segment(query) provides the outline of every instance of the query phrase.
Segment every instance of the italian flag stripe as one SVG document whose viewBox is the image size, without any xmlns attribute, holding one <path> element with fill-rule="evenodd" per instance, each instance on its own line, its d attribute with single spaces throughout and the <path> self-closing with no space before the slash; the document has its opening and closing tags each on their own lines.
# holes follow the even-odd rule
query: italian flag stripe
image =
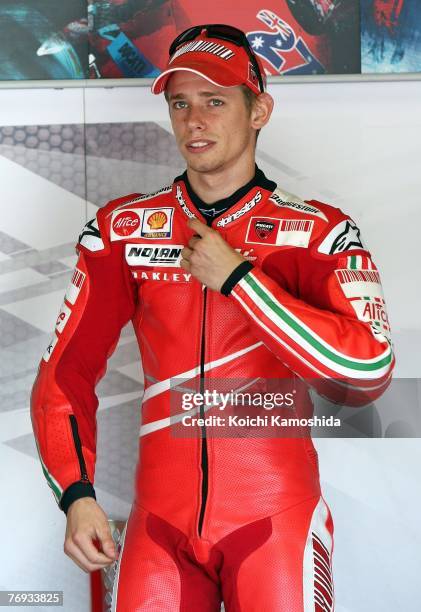
<svg viewBox="0 0 421 612">
<path fill-rule="evenodd" d="M 58 504 L 63 494 L 63 490 L 53 476 L 49 473 L 47 468 L 43 460 L 38 446 L 38 442 L 36 442 L 38 454 L 39 456 L 43 472 L 48 484 L 51 488 L 56 500 Z"/>
<path fill-rule="evenodd" d="M 372 378 L 372 373 L 378 375 L 385 374 L 392 360 L 392 353 L 390 347 L 381 355 L 373 359 L 353 359 L 339 352 L 324 341 L 277 301 L 267 288 L 262 285 L 250 271 L 238 284 L 246 293 L 255 305 L 261 310 L 263 317 L 269 320 L 278 331 L 284 334 L 296 342 L 298 346 L 319 362 L 333 371 L 345 375 L 358 375 L 363 378 Z M 232 292 L 235 293 L 236 287 Z M 386 370 L 380 373 L 382 369 Z"/>
</svg>

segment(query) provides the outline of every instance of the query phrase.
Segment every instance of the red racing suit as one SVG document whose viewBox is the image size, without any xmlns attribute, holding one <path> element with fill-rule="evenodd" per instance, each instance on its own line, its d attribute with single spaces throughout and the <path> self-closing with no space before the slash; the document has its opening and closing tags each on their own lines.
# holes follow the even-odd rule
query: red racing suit
<svg viewBox="0 0 421 612">
<path fill-rule="evenodd" d="M 217 292 L 205 287 L 180 266 L 180 253 L 193 234 L 186 222 L 194 216 L 207 223 L 197 208 L 185 174 L 153 195 L 133 194 L 107 203 L 83 229 L 77 248 L 79 258 L 57 321 L 53 338 L 41 362 L 31 399 L 31 417 L 44 473 L 59 505 L 65 512 L 76 498 L 94 494 L 97 398 L 94 391 L 125 324 L 131 320 L 138 339 L 145 378 L 135 498 L 126 528 L 114 587 L 113 610 L 121 611 L 217 611 L 223 598 L 227 612 L 334 610 L 331 563 L 333 524 L 320 490 L 317 455 L 309 436 L 224 437 L 174 436 L 170 425 L 170 394 L 174 379 L 304 379 L 331 400 L 357 406 L 379 397 L 390 381 L 394 359 L 379 274 L 353 220 L 337 208 L 314 200 L 304 201 L 280 189 L 258 170 L 253 181 L 233 196 L 230 207 L 211 222 L 211 227 L 246 258 Z M 307 391 L 300 398 L 305 405 L 311 403 Z"/>
</svg>

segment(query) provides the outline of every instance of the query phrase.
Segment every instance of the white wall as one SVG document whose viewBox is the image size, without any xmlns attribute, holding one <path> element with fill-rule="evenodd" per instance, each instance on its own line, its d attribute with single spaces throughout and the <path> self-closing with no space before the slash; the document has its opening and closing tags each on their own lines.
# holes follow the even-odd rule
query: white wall
<svg viewBox="0 0 421 612">
<path fill-rule="evenodd" d="M 307 199 L 316 198 L 348 211 L 359 225 L 381 273 L 397 352 L 396 377 L 416 377 L 420 376 L 421 298 L 418 248 L 421 223 L 421 82 L 396 82 L 316 84 L 276 84 L 269 88 L 277 103 L 271 124 L 259 137 L 258 164 L 285 189 Z M 334 564 L 338 612 L 394 612 L 397 608 L 410 612 L 420 611 L 421 531 L 418 518 L 421 499 L 419 471 L 421 448 L 419 440 L 382 439 L 376 440 L 344 439 L 340 440 L 317 440 L 325 496 L 333 512 L 336 530 Z M 0 589 L 65 589 L 65 612 L 89 610 L 88 579 L 62 552 L 65 518 L 56 506 L 36 458 L 26 452 L 23 442 L 31 433 L 27 399 L 17 407 L 0 405 L 0 472 L 2 499 L 0 518 L 3 528 L 3 545 L 0 555 Z M 152 97 L 146 88 L 97 89 L 0 91 L 0 126 L 82 123 L 156 122 L 169 131 L 165 100 Z M 43 254 L 40 236 L 45 238 L 44 249 L 74 243 L 78 231 L 92 211 L 91 205 L 9 159 L 0 145 L 0 168 L 3 190 L 0 230 L 38 251 L 41 262 Z M 52 330 L 64 290 L 56 283 L 44 297 L 12 295 L 1 302 L 1 297 L 23 282 L 32 286 L 43 281 L 33 273 L 29 251 L 26 264 L 17 262 L 16 257 L 0 252 L 0 314 L 14 314 L 35 330 Z M 28 394 L 33 374 L 25 375 L 22 364 L 23 352 L 34 370 L 40 357 L 43 335 L 21 343 L 17 336 L 14 345 L 1 348 L 3 393 L 8 402 L 13 393 Z M 127 512 L 128 504 L 98 487 L 98 498 L 114 516 Z M 113 403 L 101 394 L 103 411 Z M 51 203 L 51 214 L 44 208 L 46 199 Z M 14 381 L 17 366 L 12 363 L 19 364 L 19 382 Z M 21 270 L 30 267 L 32 272 L 22 276 Z M 69 253 L 61 261 L 73 259 Z M 127 373 L 133 364 L 125 364 Z"/>
</svg>

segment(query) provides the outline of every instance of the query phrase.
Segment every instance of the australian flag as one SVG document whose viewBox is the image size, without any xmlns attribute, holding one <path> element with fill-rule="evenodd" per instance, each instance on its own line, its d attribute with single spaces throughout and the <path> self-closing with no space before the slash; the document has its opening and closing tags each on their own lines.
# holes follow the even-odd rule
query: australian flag
<svg viewBox="0 0 421 612">
<path fill-rule="evenodd" d="M 246 33 L 248 40 L 255 53 L 271 64 L 275 71 L 280 74 L 298 75 L 311 74 L 326 74 L 326 69 L 313 54 L 302 37 L 296 35 L 292 27 L 270 10 L 260 10 L 256 17 L 265 24 L 271 30 L 258 30 Z"/>
</svg>

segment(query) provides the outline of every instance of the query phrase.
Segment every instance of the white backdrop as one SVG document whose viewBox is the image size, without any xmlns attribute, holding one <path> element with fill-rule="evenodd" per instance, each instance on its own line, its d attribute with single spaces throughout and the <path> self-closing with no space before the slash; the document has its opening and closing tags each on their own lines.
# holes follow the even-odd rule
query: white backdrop
<svg viewBox="0 0 421 612">
<path fill-rule="evenodd" d="M 307 199 L 315 198 L 342 208 L 356 220 L 381 272 L 397 356 L 396 377 L 419 377 L 421 370 L 420 338 L 421 287 L 417 253 L 421 223 L 421 82 L 386 82 L 278 84 L 269 87 L 277 102 L 271 125 L 260 133 L 257 161 L 267 175 L 288 191 Z M 338 612 L 394 612 L 397 608 L 410 612 L 420 612 L 421 530 L 419 523 L 421 443 L 417 440 L 383 439 L 371 440 L 317 440 L 323 487 L 335 521 L 334 572 Z M 15 441 L 31 435 L 27 397 L 23 403 L 0 410 L 1 517 L 3 544 L 0 554 L 0 589 L 64 589 L 65 612 L 89 611 L 88 579 L 62 552 L 66 518 L 58 509 L 45 482 L 36 456 L 25 454 Z M 1 232 L 29 246 L 28 253 L 75 242 L 80 229 L 95 209 L 92 202 L 61 187 L 11 159 L 4 146 L 0 144 L 0 170 L 2 178 Z M 106 89 L 38 90 L 0 91 L 0 126 L 120 123 L 152 122 L 170 132 L 165 100 L 152 96 L 145 87 Z M 53 329 L 64 291 L 59 284 L 39 298 L 12 294 L 20 285 L 42 283 L 32 268 L 16 264 L 16 257 L 0 250 L 0 315 L 13 315 L 44 334 Z M 98 484 L 98 501 L 115 515 L 125 516 L 130 505 Z M 3 351 L 2 379 L 6 392 L 15 373 L 8 367 L 12 346 Z M 44 350 L 33 341 L 33 369 Z M 33 373 L 23 379 L 21 394 L 28 394 Z M 62 252 L 59 261 L 70 265 L 74 259 L 72 252 Z M 101 400 L 101 411 L 113 404 L 111 398 Z M 124 372 L 130 377 L 131 363 Z"/>
</svg>

